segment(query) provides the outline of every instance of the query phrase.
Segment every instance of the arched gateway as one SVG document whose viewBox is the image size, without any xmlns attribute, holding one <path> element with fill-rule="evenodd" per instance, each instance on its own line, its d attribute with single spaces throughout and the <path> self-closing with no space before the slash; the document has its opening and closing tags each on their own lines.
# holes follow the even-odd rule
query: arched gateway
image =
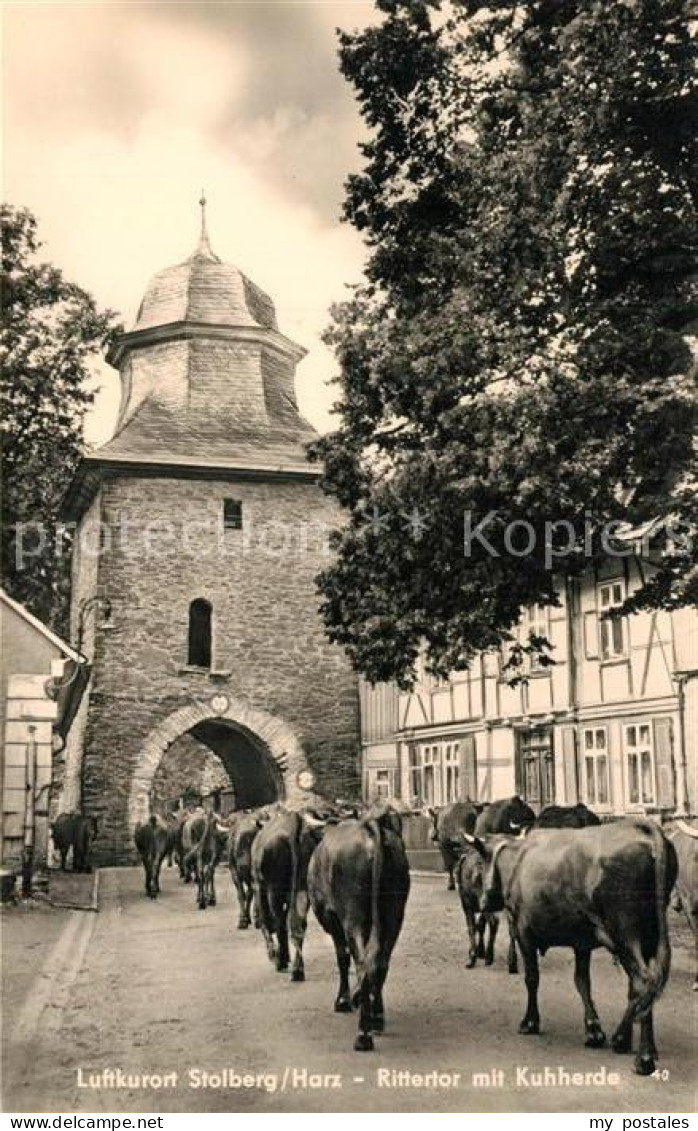
<svg viewBox="0 0 698 1131">
<path fill-rule="evenodd" d="M 61 809 L 80 807 L 100 820 L 95 856 L 104 863 L 133 859 L 133 825 L 147 813 L 157 773 L 157 798 L 168 797 L 165 775 L 184 747 L 179 769 L 202 761 L 228 772 L 239 807 L 280 797 L 303 797 L 301 783 L 328 797 L 358 792 L 358 694 L 356 678 L 343 654 L 326 640 L 320 621 L 315 577 L 328 563 L 328 531 L 338 523 L 337 510 L 318 485 L 320 469 L 306 460 L 306 445 L 316 434 L 297 411 L 294 369 L 306 351 L 279 332 L 273 301 L 237 269 L 214 255 L 203 224 L 200 242 L 188 260 L 157 274 L 149 286 L 132 329 L 118 337 L 107 357 L 121 375 L 122 401 L 114 435 L 102 448 L 84 458 L 66 498 L 62 518 L 75 524 L 70 632 L 91 664 L 91 678 L 68 740 Z"/>
<path fill-rule="evenodd" d="M 299 785 L 299 775 L 309 768 L 297 737 L 287 724 L 263 711 L 254 710 L 242 702 L 219 693 L 209 702 L 192 704 L 173 712 L 148 735 L 132 779 L 128 807 L 128 823 L 131 831 L 148 816 L 153 779 L 168 748 L 182 736 L 191 733 L 217 756 L 225 768 L 235 791 L 238 808 L 249 808 L 283 799 L 302 800 L 306 795 Z"/>
</svg>

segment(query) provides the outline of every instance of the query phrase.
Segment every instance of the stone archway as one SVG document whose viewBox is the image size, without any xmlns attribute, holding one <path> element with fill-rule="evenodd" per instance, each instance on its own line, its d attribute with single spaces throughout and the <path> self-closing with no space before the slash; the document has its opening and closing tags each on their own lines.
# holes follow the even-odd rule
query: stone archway
<svg viewBox="0 0 698 1131">
<path fill-rule="evenodd" d="M 245 702 L 221 692 L 206 701 L 192 703 L 174 711 L 150 732 L 141 751 L 131 782 L 128 804 L 128 819 L 129 835 L 133 835 L 136 825 L 148 817 L 150 792 L 154 776 L 167 749 L 175 740 L 188 732 L 205 732 L 213 728 L 228 727 L 240 733 L 250 745 L 273 762 L 273 769 L 280 783 L 279 793 L 291 802 L 308 797 L 297 784 L 298 773 L 308 767 L 301 744 L 291 727 L 282 720 L 266 712 L 252 709 Z"/>
</svg>

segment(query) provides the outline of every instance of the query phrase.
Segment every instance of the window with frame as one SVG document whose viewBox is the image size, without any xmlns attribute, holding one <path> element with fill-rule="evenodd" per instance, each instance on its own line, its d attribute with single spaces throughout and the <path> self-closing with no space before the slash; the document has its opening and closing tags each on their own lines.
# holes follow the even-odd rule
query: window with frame
<svg viewBox="0 0 698 1131">
<path fill-rule="evenodd" d="M 223 524 L 224 530 L 241 530 L 243 525 L 242 508 L 242 501 L 230 498 L 223 499 Z"/>
<path fill-rule="evenodd" d="M 629 806 L 652 805 L 656 804 L 656 775 L 654 746 L 651 722 L 627 724 L 624 727 L 624 748 L 627 799 Z"/>
<path fill-rule="evenodd" d="M 527 644 L 532 636 L 544 638 L 550 641 L 550 626 L 549 607 L 538 604 L 533 604 L 526 607 L 523 623 L 524 635 L 523 643 Z M 547 672 L 547 666 L 541 663 L 541 654 L 533 653 L 527 656 L 527 665 L 529 672 Z"/>
<path fill-rule="evenodd" d="M 583 754 L 582 777 L 583 801 L 590 806 L 607 807 L 610 803 L 610 792 L 608 742 L 607 729 L 603 727 L 588 727 L 583 730 Z"/>
<path fill-rule="evenodd" d="M 411 797 L 417 804 L 430 806 L 446 804 L 459 800 L 461 793 L 460 741 L 454 741 L 414 745 L 410 753 L 410 781 Z"/>
<path fill-rule="evenodd" d="M 599 631 L 601 660 L 606 660 L 625 657 L 627 650 L 625 618 L 616 616 L 612 617 L 604 615 L 623 605 L 625 598 L 625 589 L 624 582 L 620 580 L 615 580 L 599 585 L 598 590 Z"/>
<path fill-rule="evenodd" d="M 460 751 L 458 742 L 452 742 L 444 744 L 443 753 L 443 785 L 444 803 L 448 804 L 457 801 L 460 796 Z"/>
<path fill-rule="evenodd" d="M 205 598 L 200 598 L 191 602 L 189 609 L 188 642 L 188 666 L 210 669 L 212 664 L 212 605 Z"/>
<path fill-rule="evenodd" d="M 394 797 L 395 791 L 395 771 L 391 768 L 377 768 L 369 771 L 369 784 L 370 800 L 376 802 L 389 800 Z"/>
</svg>

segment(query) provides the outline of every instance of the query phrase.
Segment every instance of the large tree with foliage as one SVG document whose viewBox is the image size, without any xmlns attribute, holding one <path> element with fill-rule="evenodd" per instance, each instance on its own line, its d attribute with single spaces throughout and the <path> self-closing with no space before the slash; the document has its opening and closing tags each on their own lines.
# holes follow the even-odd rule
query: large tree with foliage
<svg viewBox="0 0 698 1131">
<path fill-rule="evenodd" d="M 43 619 L 63 629 L 68 590 L 70 539 L 56 540 L 57 516 L 61 500 L 83 450 L 83 419 L 94 397 L 89 385 L 89 362 L 104 347 L 115 326 L 111 311 L 100 311 L 87 291 L 66 279 L 58 268 L 40 260 L 36 219 L 29 210 L 5 205 L 0 209 L 2 272 L 2 325 L 0 333 L 3 409 L 1 426 L 3 521 L 2 553 L 3 583 L 11 594 Z"/>
<path fill-rule="evenodd" d="M 637 524 L 655 516 L 670 518 L 677 537 L 664 539 L 662 560 L 633 604 L 674 607 L 697 597 L 696 554 L 683 535 L 696 506 L 693 448 L 696 402 L 688 329 L 698 310 L 689 282 L 696 266 L 696 96 L 685 0 L 472 0 L 446 6 L 438 0 L 376 0 L 383 17 L 379 25 L 340 37 L 341 70 L 354 87 L 369 132 L 363 170 L 349 178 L 344 216 L 363 234 L 370 250 L 365 283 L 335 311 L 328 337 L 341 364 L 340 426 L 315 448 L 325 462 L 324 485 L 348 511 L 346 525 L 336 536 L 337 561 L 320 577 L 327 629 L 369 678 L 407 680 L 422 642 L 426 642 L 429 666 L 438 673 L 466 666 L 475 652 L 497 647 L 517 623 L 523 605 L 557 603 L 556 577 L 580 571 L 605 550 L 599 535 L 608 522 Z"/>
</svg>

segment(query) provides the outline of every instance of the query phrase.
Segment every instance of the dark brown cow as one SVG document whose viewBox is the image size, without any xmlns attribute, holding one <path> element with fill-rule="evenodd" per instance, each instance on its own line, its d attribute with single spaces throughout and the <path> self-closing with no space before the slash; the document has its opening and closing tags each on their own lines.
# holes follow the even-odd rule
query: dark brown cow
<svg viewBox="0 0 698 1131">
<path fill-rule="evenodd" d="M 250 912 L 253 896 L 252 863 L 252 843 L 263 824 L 270 819 L 270 813 L 265 809 L 234 813 L 228 844 L 228 865 L 231 877 L 238 899 L 240 912 L 238 922 L 238 929 L 247 929 L 251 921 Z"/>
<path fill-rule="evenodd" d="M 510 798 L 495 801 L 485 806 L 477 819 L 475 827 L 475 834 L 479 839 L 490 835 L 505 834 L 517 836 L 524 830 L 532 827 L 536 818 L 533 809 L 516 795 Z"/>
<path fill-rule="evenodd" d="M 602 945 L 616 956 L 629 978 L 628 1006 L 610 1042 L 617 1053 L 631 1051 L 633 1022 L 640 1021 L 640 1043 L 634 1066 L 637 1073 L 646 1076 L 654 1071 L 657 1054 L 653 1032 L 653 1004 L 663 990 L 669 973 L 670 957 L 666 910 L 677 872 L 676 851 L 653 821 L 629 820 L 572 830 L 533 830 L 524 841 L 501 841 L 490 853 L 479 839 L 475 844 L 489 858 L 481 909 L 489 913 L 507 908 L 525 966 L 528 1005 L 518 1031 L 527 1035 L 540 1032 L 540 1019 L 537 1000 L 539 980 L 538 954 L 558 946 L 570 946 L 575 952 L 575 984 L 584 1004 L 586 1046 L 601 1047 L 606 1041 L 591 995 L 590 962 L 592 950 Z"/>
<path fill-rule="evenodd" d="M 190 883 L 194 878 L 194 863 L 186 864 L 185 861 L 193 846 L 191 831 L 192 827 L 195 827 L 199 836 L 203 828 L 203 823 L 192 826 L 191 822 L 196 818 L 201 820 L 207 814 L 201 805 L 192 808 L 179 809 L 175 816 L 177 825 L 174 831 L 174 854 L 178 863 L 180 878 L 186 883 Z"/>
<path fill-rule="evenodd" d="M 74 872 L 91 873 L 91 848 L 98 831 L 97 819 L 75 812 L 60 814 L 51 827 L 53 842 L 60 855 L 61 863 L 61 870 L 65 870 L 68 852 L 72 849 L 72 868 Z"/>
<path fill-rule="evenodd" d="M 479 814 L 482 812 L 483 806 L 466 801 L 453 803 L 437 809 L 430 809 L 429 812 L 433 822 L 432 840 L 438 844 L 441 854 L 445 871 L 448 873 L 448 890 L 454 890 L 456 885 L 454 875 L 455 868 L 463 848 L 462 833 L 472 834 Z"/>
<path fill-rule="evenodd" d="M 601 825 L 600 818 L 582 802 L 572 806 L 566 806 L 551 805 L 544 808 L 535 820 L 533 828 L 578 828 Z"/>
<path fill-rule="evenodd" d="M 479 911 L 482 902 L 485 861 L 481 853 L 473 846 L 467 844 L 456 866 L 457 885 L 469 937 L 469 950 L 466 968 L 475 967 L 478 958 L 484 959 L 485 965 L 491 965 L 494 959 L 495 942 L 500 918 L 495 914 L 490 914 Z M 489 939 L 485 946 L 485 934 L 489 927 Z"/>
<path fill-rule="evenodd" d="M 354 1046 L 357 1051 L 368 1051 L 374 1048 L 373 1033 L 384 1029 L 383 986 L 388 973 L 390 958 L 401 929 L 410 884 L 408 863 L 402 837 L 396 829 L 395 812 L 385 811 L 359 820 L 349 819 L 328 827 L 310 862 L 308 877 L 308 890 L 314 911 L 322 927 L 333 938 L 339 974 L 339 988 L 334 1007 L 336 1012 L 349 1012 L 352 1007 L 349 984 L 349 966 L 353 958 L 359 984 L 355 1002 L 360 1006 L 359 1029 Z"/>
<path fill-rule="evenodd" d="M 458 888 L 470 942 L 469 959 L 466 965 L 469 969 L 476 964 L 477 958 L 483 958 L 487 966 L 493 963 L 496 937 L 499 925 L 499 914 L 480 911 L 483 898 L 485 864 L 483 843 L 477 841 L 474 836 L 466 833 L 463 837 L 465 851 L 457 870 Z M 507 959 L 508 973 L 514 975 L 518 973 L 518 957 L 510 917 L 506 914 L 509 939 Z M 492 853 L 498 843 L 507 842 L 519 843 L 528 830 L 524 829 L 516 837 L 501 835 L 487 838 L 487 850 Z M 486 947 L 484 940 L 487 927 L 489 927 L 489 939 Z"/>
<path fill-rule="evenodd" d="M 218 862 L 226 854 L 229 829 L 221 820 L 217 813 L 191 814 L 184 824 L 182 835 L 185 873 L 192 872 L 197 885 L 197 904 L 200 910 L 216 905 L 215 872 Z"/>
<path fill-rule="evenodd" d="M 678 873 L 675 891 L 678 898 L 679 910 L 683 910 L 694 936 L 696 952 L 696 973 L 693 990 L 698 992 L 698 827 L 692 826 L 681 819 L 671 823 L 665 830 L 676 851 L 678 864 Z"/>
<path fill-rule="evenodd" d="M 253 841 L 251 854 L 255 917 L 259 921 L 270 959 L 279 971 L 285 971 L 289 964 L 289 932 L 294 949 L 291 976 L 292 981 L 305 981 L 305 975 L 302 951 L 307 923 L 308 905 L 307 874 L 308 864 L 325 827 L 325 822 L 311 812 L 293 812 L 279 811 L 259 829 Z"/>
<path fill-rule="evenodd" d="M 136 828 L 134 837 L 135 843 L 141 857 L 145 873 L 145 886 L 146 894 L 151 898 L 156 898 L 160 890 L 159 879 L 162 863 L 167 853 L 170 840 L 167 823 L 157 815 L 153 814 L 146 822 L 139 823 Z"/>
</svg>

